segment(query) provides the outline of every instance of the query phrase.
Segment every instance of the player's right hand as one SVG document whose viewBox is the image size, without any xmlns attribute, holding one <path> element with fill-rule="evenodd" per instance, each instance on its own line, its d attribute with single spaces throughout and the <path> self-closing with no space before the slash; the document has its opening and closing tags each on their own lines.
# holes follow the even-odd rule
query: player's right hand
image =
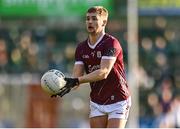
<svg viewBox="0 0 180 129">
<path fill-rule="evenodd" d="M 79 85 L 79 81 L 78 78 L 65 78 L 66 83 L 65 87 L 71 87 L 72 88 L 78 85 Z"/>
</svg>

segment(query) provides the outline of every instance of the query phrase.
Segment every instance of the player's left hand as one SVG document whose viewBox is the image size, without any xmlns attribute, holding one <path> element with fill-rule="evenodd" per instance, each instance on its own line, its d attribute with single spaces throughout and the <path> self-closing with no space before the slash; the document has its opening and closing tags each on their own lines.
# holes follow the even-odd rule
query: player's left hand
<svg viewBox="0 0 180 129">
<path fill-rule="evenodd" d="M 71 91 L 71 89 L 78 85 L 79 85 L 79 81 L 78 78 L 65 78 L 66 84 L 63 88 L 61 88 L 59 93 L 51 96 L 52 97 L 57 97 L 58 96 L 63 97 L 63 96 Z"/>
</svg>

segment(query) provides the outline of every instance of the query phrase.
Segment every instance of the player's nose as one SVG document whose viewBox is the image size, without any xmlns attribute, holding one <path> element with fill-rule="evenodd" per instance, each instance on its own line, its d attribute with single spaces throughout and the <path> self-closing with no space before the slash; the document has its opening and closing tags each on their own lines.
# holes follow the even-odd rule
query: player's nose
<svg viewBox="0 0 180 129">
<path fill-rule="evenodd" d="M 89 19 L 87 22 L 90 24 L 91 22 L 92 24 L 92 19 Z"/>
</svg>

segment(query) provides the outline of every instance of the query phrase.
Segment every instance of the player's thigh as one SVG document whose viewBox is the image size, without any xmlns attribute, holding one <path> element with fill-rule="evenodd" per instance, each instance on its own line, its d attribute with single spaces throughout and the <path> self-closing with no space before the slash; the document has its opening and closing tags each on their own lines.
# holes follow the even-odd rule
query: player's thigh
<svg viewBox="0 0 180 129">
<path fill-rule="evenodd" d="M 125 128 L 125 127 L 127 120 L 126 119 L 112 118 L 108 120 L 107 128 Z"/>
<path fill-rule="evenodd" d="M 104 116 L 100 116 L 92 117 L 90 119 L 90 127 L 93 128 L 106 128 L 107 126 L 108 120 L 108 116 L 106 115 L 102 115 Z"/>
</svg>

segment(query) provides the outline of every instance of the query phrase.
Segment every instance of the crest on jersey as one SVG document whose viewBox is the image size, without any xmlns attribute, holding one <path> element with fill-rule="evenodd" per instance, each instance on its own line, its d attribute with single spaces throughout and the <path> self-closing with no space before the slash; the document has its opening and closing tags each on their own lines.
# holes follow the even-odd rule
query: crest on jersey
<svg viewBox="0 0 180 129">
<path fill-rule="evenodd" d="M 94 59 L 95 53 L 95 51 L 91 52 L 91 54 Z"/>
<path fill-rule="evenodd" d="M 101 51 L 97 51 L 97 57 L 100 58 L 101 58 L 102 54 L 101 56 Z"/>
</svg>

